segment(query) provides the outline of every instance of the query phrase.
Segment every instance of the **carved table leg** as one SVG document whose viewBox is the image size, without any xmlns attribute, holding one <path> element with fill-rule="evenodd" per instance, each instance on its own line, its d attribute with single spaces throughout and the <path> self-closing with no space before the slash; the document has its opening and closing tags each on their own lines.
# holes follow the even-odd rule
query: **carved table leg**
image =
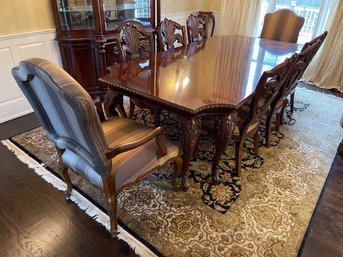
<svg viewBox="0 0 343 257">
<path fill-rule="evenodd" d="M 200 118 L 198 117 L 190 119 L 184 118 L 185 117 L 180 117 L 180 121 L 182 134 L 183 160 L 182 173 L 181 177 L 182 179 L 182 183 L 181 187 L 185 192 L 189 187 L 188 181 L 189 171 L 189 167 L 190 161 L 192 158 L 194 154 L 195 148 L 195 146 L 198 140 L 201 128 L 201 125 Z"/>
<path fill-rule="evenodd" d="M 108 89 L 108 90 L 104 98 L 104 109 L 107 117 L 116 116 L 118 116 L 118 112 L 119 112 L 121 116 L 126 118 L 127 117 L 123 104 L 123 95 L 118 93 L 111 89 Z"/>
<path fill-rule="evenodd" d="M 227 145 L 231 139 L 231 137 L 234 127 L 234 121 L 236 113 L 235 112 L 228 115 L 221 115 L 216 117 L 216 125 L 217 131 L 216 148 L 215 153 L 213 158 L 212 167 L 212 179 L 213 183 L 219 183 L 220 179 L 218 174 L 219 168 L 218 169 L 220 159 L 225 150 L 227 146 Z"/>
</svg>

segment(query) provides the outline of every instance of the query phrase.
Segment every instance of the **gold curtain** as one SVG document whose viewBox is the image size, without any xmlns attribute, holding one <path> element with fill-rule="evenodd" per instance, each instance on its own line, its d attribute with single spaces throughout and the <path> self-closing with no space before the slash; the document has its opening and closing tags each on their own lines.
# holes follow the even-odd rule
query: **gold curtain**
<svg viewBox="0 0 343 257">
<path fill-rule="evenodd" d="M 306 71 L 303 77 L 305 81 L 312 83 L 319 87 L 329 89 L 336 89 L 343 92 L 343 0 L 336 0 L 331 9 L 331 12 L 328 17 L 333 17 L 327 24 L 326 29 L 329 33 L 323 45 L 319 52 L 313 60 Z"/>
<path fill-rule="evenodd" d="M 219 35 L 236 35 L 255 36 L 256 25 L 258 22 L 260 10 L 260 0 L 222 0 L 221 3 L 221 11 L 219 29 Z"/>
</svg>

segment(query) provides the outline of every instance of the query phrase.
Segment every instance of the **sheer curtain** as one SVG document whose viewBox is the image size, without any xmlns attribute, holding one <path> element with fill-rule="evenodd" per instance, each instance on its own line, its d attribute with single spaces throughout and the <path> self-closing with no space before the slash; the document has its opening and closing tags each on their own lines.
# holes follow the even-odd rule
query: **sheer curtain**
<svg viewBox="0 0 343 257">
<path fill-rule="evenodd" d="M 320 51 L 316 56 L 306 71 L 303 77 L 305 81 L 312 83 L 319 87 L 329 89 L 336 89 L 343 93 L 343 0 L 335 0 L 328 16 L 328 21 L 325 28 L 329 33 Z"/>
<path fill-rule="evenodd" d="M 258 23 L 260 10 L 260 0 L 221 0 L 221 10 L 219 30 L 219 35 L 240 35 L 255 36 L 256 32 L 256 24 Z"/>
</svg>

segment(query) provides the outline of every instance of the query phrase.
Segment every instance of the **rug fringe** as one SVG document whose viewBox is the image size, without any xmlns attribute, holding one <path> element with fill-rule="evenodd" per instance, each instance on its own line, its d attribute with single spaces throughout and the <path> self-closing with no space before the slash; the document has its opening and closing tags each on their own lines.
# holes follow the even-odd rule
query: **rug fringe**
<svg viewBox="0 0 343 257">
<path fill-rule="evenodd" d="M 25 164 L 37 174 L 40 176 L 47 182 L 59 190 L 62 191 L 66 190 L 66 186 L 65 182 L 58 178 L 45 168 L 45 164 L 41 164 L 29 156 L 23 151 L 9 140 L 2 140 L 1 143 L 7 147 L 10 151 L 14 153 L 19 160 Z M 94 205 L 85 197 L 75 190 L 73 190 L 70 199 L 72 201 L 89 216 L 102 225 L 110 232 L 110 227 L 109 216 Z M 140 256 L 147 257 L 153 257 L 157 256 L 148 248 L 124 229 L 118 225 L 118 239 L 125 241 L 131 248 L 134 252 Z"/>
</svg>

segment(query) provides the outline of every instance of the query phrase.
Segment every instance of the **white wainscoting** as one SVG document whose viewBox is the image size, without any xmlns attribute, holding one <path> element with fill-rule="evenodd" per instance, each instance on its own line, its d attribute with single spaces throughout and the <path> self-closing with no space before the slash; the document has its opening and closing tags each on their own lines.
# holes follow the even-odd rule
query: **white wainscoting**
<svg viewBox="0 0 343 257">
<path fill-rule="evenodd" d="M 56 34 L 56 30 L 46 30 L 48 31 L 43 31 L 0 37 L 0 123 L 19 117 L 33 111 L 11 74 L 11 69 L 17 65 L 20 61 L 28 58 L 37 57 L 49 60 L 54 62 L 61 66 L 62 64 L 58 44 L 55 40 Z"/>
</svg>

